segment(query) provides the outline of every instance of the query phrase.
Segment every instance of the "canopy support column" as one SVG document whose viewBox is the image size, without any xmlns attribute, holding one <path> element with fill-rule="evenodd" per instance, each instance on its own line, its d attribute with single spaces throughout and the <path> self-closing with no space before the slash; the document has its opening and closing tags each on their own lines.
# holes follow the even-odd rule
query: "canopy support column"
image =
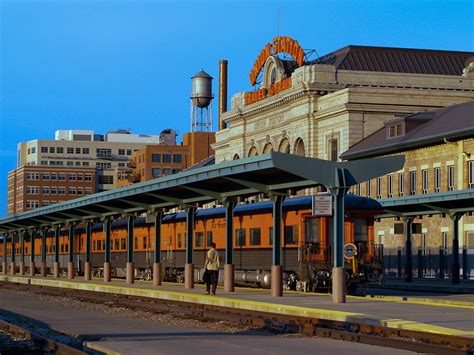
<svg viewBox="0 0 474 355">
<path fill-rule="evenodd" d="M 54 232 L 54 250 L 55 254 L 54 257 L 53 272 L 54 278 L 60 278 L 60 266 L 59 257 L 60 241 L 61 225 L 57 225 Z"/>
<path fill-rule="evenodd" d="M 456 213 L 451 215 L 452 225 L 452 253 L 453 257 L 452 270 L 452 284 L 460 284 L 460 272 L 459 249 L 459 221 L 463 215 Z"/>
<path fill-rule="evenodd" d="M 20 276 L 24 276 L 25 274 L 25 243 L 26 231 L 22 231 L 20 237 L 20 254 L 21 252 L 20 261 Z"/>
<path fill-rule="evenodd" d="M 403 217 L 404 226 L 404 230 L 406 239 L 405 244 L 405 252 L 406 256 L 405 269 L 405 282 L 413 282 L 413 276 L 412 253 L 412 244 L 413 222 L 413 217 Z"/>
<path fill-rule="evenodd" d="M 15 275 L 16 271 L 15 258 L 15 234 L 17 233 L 11 233 L 11 264 L 10 271 L 11 275 Z"/>
<path fill-rule="evenodd" d="M 70 223 L 69 225 L 68 236 L 69 251 L 68 268 L 68 279 L 74 279 L 75 274 L 74 259 L 74 223 Z"/>
<path fill-rule="evenodd" d="M 111 218 L 108 217 L 103 220 L 103 224 L 105 244 L 104 266 L 103 269 L 104 282 L 110 282 L 111 280 L 111 264 L 110 266 L 111 254 L 110 250 L 111 244 L 111 226 L 112 222 Z"/>
<path fill-rule="evenodd" d="M 2 272 L 5 276 L 7 273 L 7 242 L 8 234 L 4 234 L 3 237 L 3 255 L 2 268 Z"/>
<path fill-rule="evenodd" d="M 85 253 L 84 274 L 84 279 L 87 281 L 91 280 L 91 274 L 92 266 L 91 261 L 92 263 L 91 256 L 91 241 L 92 225 L 92 221 L 89 220 L 85 222 L 86 230 L 86 235 L 85 246 L 86 250 Z"/>
<path fill-rule="evenodd" d="M 273 203 L 273 247 L 272 254 L 273 264 L 271 270 L 271 293 L 273 297 L 279 297 L 283 296 L 282 273 L 282 206 L 285 196 L 281 195 L 271 195 L 270 198 Z"/>
<path fill-rule="evenodd" d="M 126 280 L 127 284 L 134 284 L 134 262 L 133 264 L 134 256 L 134 221 L 135 217 L 132 215 L 128 216 L 127 233 L 127 252 L 126 275 Z"/>
<path fill-rule="evenodd" d="M 163 210 L 157 210 L 155 215 L 154 226 L 154 252 L 153 275 L 153 286 L 162 286 L 162 278 L 161 255 L 161 227 L 163 215 Z"/>
<path fill-rule="evenodd" d="M 193 257 L 194 221 L 194 217 L 196 209 L 195 207 L 188 207 L 186 211 L 186 232 L 187 230 L 186 239 L 186 253 L 185 276 L 185 288 L 190 289 L 194 288 L 194 270 Z"/>
<path fill-rule="evenodd" d="M 30 276 L 33 277 L 34 277 L 36 273 L 35 258 L 35 236 L 36 232 L 34 229 L 31 231 L 30 242 L 31 240 L 30 255 Z"/>
<path fill-rule="evenodd" d="M 47 275 L 47 271 L 46 252 L 46 238 L 47 228 L 42 228 L 41 231 L 41 262 L 40 273 L 42 277 L 46 277 Z"/>
<path fill-rule="evenodd" d="M 226 245 L 225 254 L 224 277 L 224 292 L 235 292 L 235 275 L 233 261 L 233 254 L 234 226 L 233 224 L 234 210 L 236 203 L 234 200 L 227 200 L 223 202 L 225 207 L 226 231 Z"/>
</svg>

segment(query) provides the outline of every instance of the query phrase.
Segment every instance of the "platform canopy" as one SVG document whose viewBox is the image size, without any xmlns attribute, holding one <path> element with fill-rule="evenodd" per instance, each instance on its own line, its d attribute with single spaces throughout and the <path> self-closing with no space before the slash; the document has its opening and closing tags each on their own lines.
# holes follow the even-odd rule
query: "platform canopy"
<svg viewBox="0 0 474 355">
<path fill-rule="evenodd" d="M 376 218 L 405 217 L 414 217 L 426 215 L 444 214 L 448 215 L 461 214 L 474 211 L 474 189 L 461 190 L 421 195 L 417 195 L 382 199 L 378 200 L 384 212 L 376 216 Z"/>
<path fill-rule="evenodd" d="M 10 232 L 45 226 L 78 222 L 110 216 L 119 216 L 135 213 L 152 212 L 158 209 L 196 207 L 216 200 L 223 202 L 227 199 L 240 199 L 258 194 L 275 195 L 286 195 L 289 191 L 318 186 L 324 186 L 330 190 L 339 189 L 346 189 L 355 184 L 401 169 L 404 163 L 404 157 L 399 156 L 370 159 L 341 163 L 281 153 L 274 152 L 267 154 L 190 170 L 176 174 L 56 204 L 0 219 L 0 232 Z"/>
</svg>

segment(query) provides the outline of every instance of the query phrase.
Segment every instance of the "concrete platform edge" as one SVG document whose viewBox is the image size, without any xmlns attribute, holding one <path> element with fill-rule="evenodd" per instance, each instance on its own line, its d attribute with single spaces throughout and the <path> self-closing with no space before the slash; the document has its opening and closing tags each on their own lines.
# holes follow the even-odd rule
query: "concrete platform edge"
<svg viewBox="0 0 474 355">
<path fill-rule="evenodd" d="M 390 319 L 359 313 L 300 307 L 275 303 L 268 303 L 238 299 L 231 299 L 213 296 L 199 295 L 181 292 L 151 289 L 145 289 L 132 287 L 87 283 L 82 283 L 71 281 L 26 277 L 6 276 L 0 275 L 0 281 L 6 282 L 26 284 L 98 292 L 114 293 L 125 295 L 154 298 L 172 301 L 185 302 L 255 311 L 285 315 L 290 315 L 335 321 L 355 323 L 373 326 L 383 326 L 388 328 L 401 329 L 455 336 L 473 335 L 472 332 L 443 327 L 399 319 Z"/>
</svg>

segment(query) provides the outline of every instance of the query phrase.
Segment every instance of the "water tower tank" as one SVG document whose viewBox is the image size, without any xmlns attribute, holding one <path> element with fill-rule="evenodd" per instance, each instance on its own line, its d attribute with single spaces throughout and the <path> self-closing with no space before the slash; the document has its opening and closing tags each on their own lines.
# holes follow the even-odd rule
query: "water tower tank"
<svg viewBox="0 0 474 355">
<path fill-rule="evenodd" d="M 192 91 L 191 98 L 194 105 L 200 108 L 204 108 L 208 106 L 213 98 L 212 91 L 212 82 L 213 78 L 208 74 L 202 70 L 192 77 Z"/>
</svg>

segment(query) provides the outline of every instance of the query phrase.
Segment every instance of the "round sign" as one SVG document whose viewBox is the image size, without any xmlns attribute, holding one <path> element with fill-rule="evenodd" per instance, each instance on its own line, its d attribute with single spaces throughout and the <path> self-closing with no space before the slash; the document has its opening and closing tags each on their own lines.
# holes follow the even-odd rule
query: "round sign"
<svg viewBox="0 0 474 355">
<path fill-rule="evenodd" d="M 344 246 L 343 250 L 344 254 L 344 258 L 349 259 L 355 258 L 353 257 L 357 255 L 357 247 L 355 244 L 351 243 L 346 243 Z"/>
</svg>

